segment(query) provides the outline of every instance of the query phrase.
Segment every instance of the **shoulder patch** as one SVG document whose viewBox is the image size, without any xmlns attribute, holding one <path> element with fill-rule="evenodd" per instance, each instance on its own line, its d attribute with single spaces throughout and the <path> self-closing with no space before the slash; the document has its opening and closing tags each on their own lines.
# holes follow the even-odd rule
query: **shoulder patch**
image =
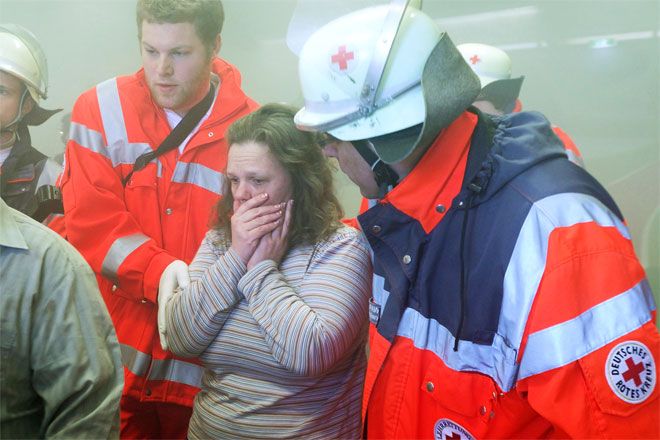
<svg viewBox="0 0 660 440">
<path fill-rule="evenodd" d="M 460 425 L 448 419 L 439 419 L 434 426 L 434 440 L 475 440 L 475 438 L 464 428 Z"/>
<path fill-rule="evenodd" d="M 624 401 L 633 404 L 643 403 L 652 393 L 656 384 L 656 370 L 654 358 L 647 346 L 638 341 L 625 341 L 615 346 L 608 355 L 605 365 L 605 374 L 608 383 L 615 395 Z"/>
</svg>

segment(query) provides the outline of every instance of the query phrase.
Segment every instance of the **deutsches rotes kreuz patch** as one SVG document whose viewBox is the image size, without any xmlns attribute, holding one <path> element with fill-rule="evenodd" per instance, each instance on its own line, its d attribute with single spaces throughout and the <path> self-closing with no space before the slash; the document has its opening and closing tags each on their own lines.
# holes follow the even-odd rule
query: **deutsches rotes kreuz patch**
<svg viewBox="0 0 660 440">
<path fill-rule="evenodd" d="M 627 341 L 619 344 L 612 349 L 608 355 L 605 367 L 605 373 L 609 386 L 618 397 L 629 403 L 638 404 L 646 400 L 652 393 L 656 384 L 656 372 L 654 359 L 648 348 L 639 341 Z"/>
<path fill-rule="evenodd" d="M 454 422 L 448 419 L 441 419 L 436 422 L 434 429 L 434 440 L 474 440 L 474 438 L 466 429 Z"/>
</svg>

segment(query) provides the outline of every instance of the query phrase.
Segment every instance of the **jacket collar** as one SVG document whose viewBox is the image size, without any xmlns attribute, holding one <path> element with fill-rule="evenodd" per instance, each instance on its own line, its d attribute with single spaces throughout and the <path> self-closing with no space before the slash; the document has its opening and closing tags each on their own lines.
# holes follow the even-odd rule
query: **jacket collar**
<svg viewBox="0 0 660 440">
<path fill-rule="evenodd" d="M 213 103 L 209 117 L 202 123 L 202 127 L 215 124 L 221 122 L 242 109 L 247 105 L 250 100 L 241 88 L 241 78 L 239 70 L 229 63 L 215 56 L 212 62 L 212 71 L 219 79 L 219 89 L 217 90 L 215 102 Z M 145 78 L 144 69 L 142 68 L 136 72 L 135 76 L 150 98 L 151 98 L 150 92 Z M 164 121 L 167 120 L 163 109 L 150 99 L 149 103 L 161 113 Z"/>
<path fill-rule="evenodd" d="M 478 119 L 476 115 L 466 111 L 441 132 L 434 142 L 415 167 L 398 185 L 383 198 L 383 202 L 389 203 L 409 216 L 418 220 L 427 232 L 433 229 L 442 218 L 451 204 L 454 197 L 459 193 L 464 175 L 468 154 L 470 140 Z"/>
<path fill-rule="evenodd" d="M 28 249 L 27 243 L 16 221 L 16 215 L 17 211 L 13 210 L 6 204 L 4 200 L 0 199 L 0 246 L 18 249 Z"/>
</svg>

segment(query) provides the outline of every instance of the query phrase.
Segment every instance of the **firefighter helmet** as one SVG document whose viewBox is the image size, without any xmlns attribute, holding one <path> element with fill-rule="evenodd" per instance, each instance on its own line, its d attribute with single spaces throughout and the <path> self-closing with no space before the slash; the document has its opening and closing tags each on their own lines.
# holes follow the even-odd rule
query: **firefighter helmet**
<svg viewBox="0 0 660 440">
<path fill-rule="evenodd" d="M 433 124 L 443 124 L 437 131 L 457 117 L 474 99 L 479 90 L 478 80 L 465 63 L 447 35 L 440 32 L 432 18 L 402 0 L 393 0 L 390 4 L 363 9 L 335 19 L 315 32 L 304 45 L 300 54 L 299 73 L 305 104 L 295 117 L 295 123 L 301 130 L 326 131 L 338 139 L 349 141 L 380 137 L 416 126 L 421 127 L 404 148 L 395 148 L 392 142 L 373 142 L 377 154 L 387 163 L 401 161 L 416 147 L 423 134 L 428 117 L 433 114 Z M 439 99 L 428 99 L 431 94 Z"/>
</svg>

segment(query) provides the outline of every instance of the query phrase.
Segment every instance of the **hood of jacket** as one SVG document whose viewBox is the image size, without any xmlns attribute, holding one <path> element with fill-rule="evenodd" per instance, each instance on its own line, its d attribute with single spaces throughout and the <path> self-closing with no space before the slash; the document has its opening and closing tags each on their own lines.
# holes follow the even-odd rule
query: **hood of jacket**
<svg viewBox="0 0 660 440">
<path fill-rule="evenodd" d="M 468 166 L 464 188 L 478 195 L 473 201 L 472 206 L 485 202 L 516 177 L 539 164 L 546 161 L 567 156 L 563 144 L 553 131 L 550 122 L 539 112 L 520 112 L 496 117 L 481 114 L 480 118 L 491 118 L 485 122 L 487 133 L 483 136 L 484 141 L 472 144 L 471 153 L 474 158 Z"/>
</svg>

